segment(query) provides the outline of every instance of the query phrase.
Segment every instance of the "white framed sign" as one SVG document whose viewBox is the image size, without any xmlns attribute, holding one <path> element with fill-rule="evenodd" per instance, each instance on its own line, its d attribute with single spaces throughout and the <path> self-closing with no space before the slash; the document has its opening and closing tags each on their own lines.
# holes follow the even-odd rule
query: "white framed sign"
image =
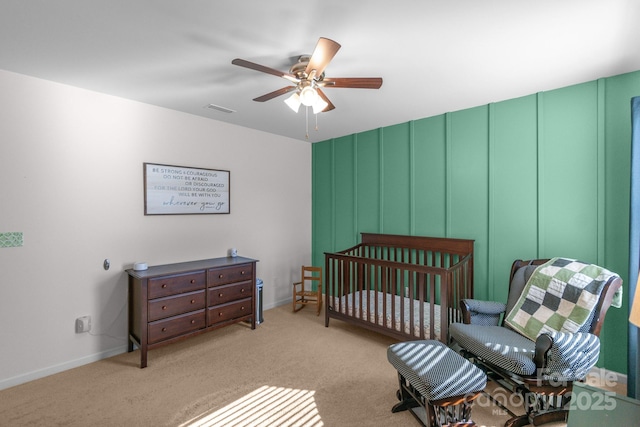
<svg viewBox="0 0 640 427">
<path fill-rule="evenodd" d="M 150 163 L 144 163 L 144 215 L 207 214 L 230 214 L 230 172 L 226 170 L 207 169 Z"/>
</svg>

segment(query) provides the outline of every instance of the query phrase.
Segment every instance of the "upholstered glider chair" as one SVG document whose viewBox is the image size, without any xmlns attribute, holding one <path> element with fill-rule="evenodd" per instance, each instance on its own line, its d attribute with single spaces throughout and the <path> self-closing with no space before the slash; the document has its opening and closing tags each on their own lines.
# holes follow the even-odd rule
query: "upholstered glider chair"
<svg viewBox="0 0 640 427">
<path fill-rule="evenodd" d="M 485 370 L 489 378 L 517 395 L 510 402 L 523 402 L 526 414 L 518 416 L 490 396 L 495 403 L 511 415 L 505 426 L 537 425 L 555 421 L 566 421 L 573 381 L 583 381 L 598 359 L 600 346 L 599 336 L 607 310 L 612 304 L 618 308 L 621 304 L 622 281 L 619 276 L 600 267 L 565 258 L 554 258 L 549 260 L 514 261 L 511 269 L 510 286 L 507 303 L 467 300 L 462 301 L 463 323 L 455 323 L 450 326 L 451 345 L 470 361 Z"/>
</svg>

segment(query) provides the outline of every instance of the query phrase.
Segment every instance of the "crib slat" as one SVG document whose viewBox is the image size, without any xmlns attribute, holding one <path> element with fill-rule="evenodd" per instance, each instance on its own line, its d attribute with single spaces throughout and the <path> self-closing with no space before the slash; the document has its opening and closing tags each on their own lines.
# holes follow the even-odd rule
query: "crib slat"
<svg viewBox="0 0 640 427">
<path fill-rule="evenodd" d="M 420 318 L 419 319 L 420 325 L 419 332 L 419 336 L 421 339 L 425 339 L 425 331 L 424 318 L 424 314 L 425 304 L 424 306 L 425 299 L 424 278 L 424 274 L 418 273 L 418 281 L 417 285 L 414 281 L 414 287 L 417 286 L 418 295 L 417 296 L 418 301 L 420 302 L 419 307 L 420 307 L 419 314 Z M 411 324 L 411 325 L 415 324 L 413 318 Z M 415 334 L 412 327 L 411 333 Z M 414 294 L 415 296 L 415 289 Z"/>
</svg>

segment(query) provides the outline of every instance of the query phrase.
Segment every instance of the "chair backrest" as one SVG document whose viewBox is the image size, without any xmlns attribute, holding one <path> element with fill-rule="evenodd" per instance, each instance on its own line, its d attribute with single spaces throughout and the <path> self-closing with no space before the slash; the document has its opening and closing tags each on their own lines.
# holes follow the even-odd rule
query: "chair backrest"
<svg viewBox="0 0 640 427">
<path fill-rule="evenodd" d="M 510 283 L 509 294 L 505 313 L 509 313 L 522 293 L 526 283 L 537 266 L 546 263 L 550 259 L 535 259 L 533 260 L 516 260 L 512 265 L 510 277 Z M 618 277 L 613 277 L 604 285 L 598 301 L 592 313 L 591 320 L 585 331 L 593 334 L 599 336 L 604 320 L 606 313 L 612 302 L 615 293 L 622 286 L 622 280 Z"/>
<path fill-rule="evenodd" d="M 320 290 L 322 287 L 322 267 L 306 266 L 301 266 L 301 281 L 304 282 L 309 281 L 313 284 L 315 283 Z"/>
</svg>

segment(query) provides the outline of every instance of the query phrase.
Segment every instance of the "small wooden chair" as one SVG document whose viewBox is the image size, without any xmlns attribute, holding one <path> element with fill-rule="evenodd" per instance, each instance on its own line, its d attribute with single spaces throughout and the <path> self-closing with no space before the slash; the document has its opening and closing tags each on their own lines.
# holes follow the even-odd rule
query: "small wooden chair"
<svg viewBox="0 0 640 427">
<path fill-rule="evenodd" d="M 319 315 L 322 307 L 322 287 L 323 283 L 322 276 L 322 267 L 305 266 L 301 266 L 301 280 L 297 282 L 293 283 L 293 311 L 296 312 L 300 310 L 307 304 L 317 304 L 317 315 Z M 316 281 L 316 290 L 313 290 L 313 285 Z"/>
</svg>

